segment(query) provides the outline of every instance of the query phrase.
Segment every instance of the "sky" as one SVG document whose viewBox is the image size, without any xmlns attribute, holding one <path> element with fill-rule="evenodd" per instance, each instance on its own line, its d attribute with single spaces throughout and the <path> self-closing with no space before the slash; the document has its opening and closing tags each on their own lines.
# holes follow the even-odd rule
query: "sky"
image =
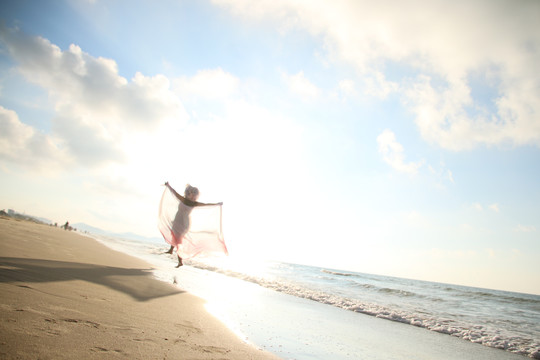
<svg viewBox="0 0 540 360">
<path fill-rule="evenodd" d="M 319 1 L 271 0 L 158 1 L 129 0 L 3 0 L 0 5 L 0 206 L 58 222 L 85 223 L 110 231 L 158 237 L 157 211 L 165 180 L 181 192 L 187 183 L 200 188 L 200 202 L 223 202 L 223 231 L 232 257 L 261 258 L 407 278 L 540 294 L 540 6 L 539 0 L 378 1 L 348 0 Z"/>
</svg>

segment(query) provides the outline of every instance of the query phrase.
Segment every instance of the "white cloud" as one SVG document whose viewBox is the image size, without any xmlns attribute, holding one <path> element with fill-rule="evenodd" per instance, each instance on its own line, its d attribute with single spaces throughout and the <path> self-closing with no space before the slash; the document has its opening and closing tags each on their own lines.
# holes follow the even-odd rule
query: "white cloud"
<svg viewBox="0 0 540 360">
<path fill-rule="evenodd" d="M 403 214 L 405 223 L 409 226 L 420 228 L 429 228 L 430 224 L 430 222 L 428 218 L 422 214 L 414 210 L 407 213 Z"/>
<path fill-rule="evenodd" d="M 462 80 L 452 82 L 442 89 L 437 89 L 432 83 L 432 79 L 427 76 L 419 76 L 405 92 L 405 102 L 416 116 L 415 121 L 424 139 L 447 149 L 457 151 L 471 149 L 480 144 L 489 145 L 496 145 L 508 143 L 517 145 L 532 144 L 540 145 L 540 125 L 533 118 L 537 112 L 534 101 L 530 103 L 531 113 L 523 116 L 519 116 L 511 111 L 502 112 L 500 106 L 497 113 L 491 113 L 486 109 L 476 108 L 477 115 L 471 114 L 467 109 L 476 107 L 474 100 L 470 95 L 471 91 L 470 87 Z M 538 109 L 540 112 L 540 103 Z"/>
<path fill-rule="evenodd" d="M 447 170 L 447 176 L 448 180 L 452 183 L 455 183 L 453 176 L 453 174 L 451 170 Z"/>
<path fill-rule="evenodd" d="M 181 97 L 194 96 L 210 99 L 223 99 L 231 96 L 237 94 L 240 84 L 240 80 L 231 74 L 224 71 L 220 68 L 217 69 L 203 70 L 198 71 L 192 78 L 187 78 L 185 77 L 177 79 L 174 82 L 176 91 Z"/>
<path fill-rule="evenodd" d="M 378 71 L 374 71 L 370 74 L 365 74 L 364 79 L 365 86 L 364 93 L 371 96 L 378 98 L 382 100 L 389 96 L 391 94 L 397 91 L 399 87 L 398 83 L 386 80 L 385 76 L 382 72 Z"/>
<path fill-rule="evenodd" d="M 437 182 L 435 186 L 438 188 L 443 190 L 446 189 L 446 183 L 449 182 L 453 184 L 456 183 L 453 176 L 453 172 L 449 169 L 447 169 L 445 163 L 441 161 L 437 170 L 431 165 L 427 165 L 430 172 L 435 178 Z"/>
<path fill-rule="evenodd" d="M 479 203 L 476 202 L 472 204 L 472 208 L 478 211 L 483 211 L 483 206 Z"/>
<path fill-rule="evenodd" d="M 488 206 L 486 207 L 489 209 L 494 212 L 498 213 L 500 212 L 500 208 L 499 204 L 495 203 Z M 477 202 L 473 203 L 471 205 L 472 208 L 478 211 L 483 211 L 485 207 L 481 204 Z"/>
<path fill-rule="evenodd" d="M 0 158 L 16 164 L 26 165 L 34 168 L 45 169 L 56 169 L 60 163 L 66 162 L 65 154 L 57 145 L 55 139 L 38 131 L 32 127 L 20 122 L 19 118 L 15 112 L 0 106 Z"/>
<path fill-rule="evenodd" d="M 354 81 L 350 79 L 345 79 L 338 82 L 338 93 L 341 97 L 342 98 L 352 97 L 356 95 L 358 93 L 357 92 Z"/>
<path fill-rule="evenodd" d="M 526 232 L 524 233 L 536 232 L 536 227 L 534 226 L 528 226 L 520 224 L 514 229 L 514 231 L 519 232 Z"/>
<path fill-rule="evenodd" d="M 295 94 L 306 100 L 315 99 L 320 95 L 321 91 L 317 86 L 312 83 L 307 79 L 302 70 L 296 74 L 290 75 L 282 72 L 282 78 L 285 83 L 289 89 L 290 92 Z"/>
<path fill-rule="evenodd" d="M 397 142 L 395 135 L 391 130 L 385 129 L 377 138 L 379 148 L 379 151 L 382 155 L 384 160 L 397 171 L 412 174 L 416 174 L 418 170 L 422 165 L 424 161 L 406 163 L 403 146 Z"/>
<path fill-rule="evenodd" d="M 50 147 L 61 147 L 65 151 L 64 155 L 79 164 L 93 166 L 115 161 L 125 161 L 125 155 L 122 149 L 123 143 L 133 133 L 154 131 L 163 122 L 169 119 L 185 123 L 187 116 L 178 98 L 170 89 L 170 82 L 166 77 L 159 75 L 148 77 L 138 73 L 129 81 L 119 75 L 115 61 L 100 57 L 96 58 L 82 51 L 80 47 L 72 45 L 65 51 L 41 37 L 31 37 L 18 30 L 1 29 L 0 38 L 11 56 L 17 64 L 17 69 L 27 81 L 35 84 L 46 90 L 54 104 L 56 115 L 51 119 L 53 134 L 47 137 Z"/>
<path fill-rule="evenodd" d="M 506 143 L 517 145 L 532 144 L 540 147 L 540 39 L 540 29 L 538 23 L 539 1 L 504 1 L 495 6 L 488 0 L 468 2 L 428 1 L 389 1 L 375 3 L 367 0 L 309 1 L 270 0 L 253 2 L 246 0 L 214 0 L 214 2 L 247 19 L 275 19 L 281 31 L 302 30 L 321 40 L 330 61 L 353 64 L 366 85 L 365 92 L 383 98 L 397 89 L 402 91 L 404 103 L 414 114 L 416 123 L 423 137 L 428 141 L 450 150 L 465 150 L 481 145 L 498 145 Z M 473 76 L 485 77 L 484 85 L 493 95 L 489 98 L 476 97 Z M 405 74 L 397 72 L 396 68 L 406 70 Z"/>
<path fill-rule="evenodd" d="M 348 95 L 354 94 L 356 93 L 355 89 L 355 85 L 353 80 L 349 79 L 344 79 L 339 82 L 338 86 L 342 93 L 343 92 L 345 94 L 350 94 Z"/>
</svg>

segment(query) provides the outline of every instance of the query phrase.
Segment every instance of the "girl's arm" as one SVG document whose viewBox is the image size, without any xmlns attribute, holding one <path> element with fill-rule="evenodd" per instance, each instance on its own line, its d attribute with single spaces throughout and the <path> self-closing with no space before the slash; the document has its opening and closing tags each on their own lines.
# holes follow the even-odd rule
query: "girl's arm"
<svg viewBox="0 0 540 360">
<path fill-rule="evenodd" d="M 164 185 L 169 188 L 169 189 L 181 202 L 190 201 L 178 193 L 170 186 L 168 182 L 167 181 Z"/>
<path fill-rule="evenodd" d="M 192 206 L 208 206 L 223 205 L 223 202 L 215 203 L 208 203 L 192 202 L 196 204 Z"/>
<path fill-rule="evenodd" d="M 223 204 L 222 202 L 218 203 L 202 203 L 195 201 L 190 200 L 186 198 L 178 193 L 170 186 L 168 182 L 167 181 L 164 185 L 169 188 L 174 195 L 183 203 L 187 205 L 192 207 L 201 206 L 224 205 Z"/>
</svg>

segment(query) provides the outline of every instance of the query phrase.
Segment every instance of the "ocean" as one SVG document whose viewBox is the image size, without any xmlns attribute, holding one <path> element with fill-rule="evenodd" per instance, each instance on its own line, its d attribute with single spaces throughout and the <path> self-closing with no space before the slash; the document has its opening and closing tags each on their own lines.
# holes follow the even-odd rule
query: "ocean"
<svg viewBox="0 0 540 360">
<path fill-rule="evenodd" d="M 241 262 L 227 257 L 186 261 L 183 267 L 175 269 L 176 257 L 163 253 L 168 246 L 163 242 L 135 240 L 93 235 L 91 236 L 112 249 L 143 259 L 155 267 L 154 276 L 159 280 L 171 283 L 206 300 L 208 310 L 223 321 L 244 340 L 284 358 L 299 359 L 354 359 L 365 347 L 355 335 L 367 327 L 354 327 L 365 315 L 394 322 L 502 350 L 509 354 L 518 354 L 524 357 L 540 359 L 540 296 L 534 295 L 414 280 L 287 263 L 264 261 Z M 331 332 L 336 338 L 328 337 Z"/>
</svg>

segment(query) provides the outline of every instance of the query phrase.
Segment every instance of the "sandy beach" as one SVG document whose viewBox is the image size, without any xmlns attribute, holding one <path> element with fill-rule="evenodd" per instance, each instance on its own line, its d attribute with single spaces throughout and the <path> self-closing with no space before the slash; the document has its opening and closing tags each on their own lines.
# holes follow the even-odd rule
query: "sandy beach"
<svg viewBox="0 0 540 360">
<path fill-rule="evenodd" d="M 0 359 L 93 359 L 116 358 L 145 359 L 276 359 L 273 355 L 244 342 L 205 310 L 203 300 L 152 277 L 151 266 L 143 261 L 112 250 L 88 237 L 51 226 L 1 217 L 0 222 Z"/>
</svg>

